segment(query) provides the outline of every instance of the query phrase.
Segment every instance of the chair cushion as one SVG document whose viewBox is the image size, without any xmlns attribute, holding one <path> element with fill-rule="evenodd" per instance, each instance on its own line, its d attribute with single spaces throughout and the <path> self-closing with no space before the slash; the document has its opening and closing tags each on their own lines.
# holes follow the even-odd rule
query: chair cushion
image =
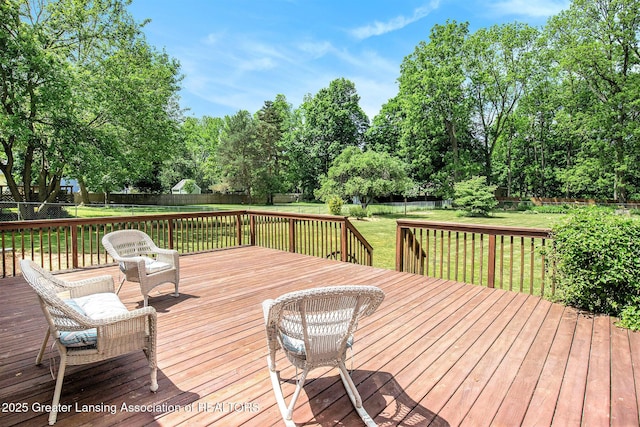
<svg viewBox="0 0 640 427">
<path fill-rule="evenodd" d="M 127 314 L 128 310 L 123 304 L 115 293 L 108 292 L 106 293 L 98 293 L 76 298 L 74 300 L 85 313 L 87 317 L 96 320 L 110 317 L 122 314 Z"/>
<path fill-rule="evenodd" d="M 169 264 L 149 257 L 143 256 L 142 257 L 145 263 L 145 269 L 147 274 L 151 274 L 172 268 L 173 267 Z M 126 270 L 124 262 L 120 262 L 119 267 L 120 265 L 120 270 L 124 272 Z"/>
<path fill-rule="evenodd" d="M 299 339 L 294 338 L 281 333 L 280 335 L 281 339 L 281 345 L 285 350 L 298 356 L 304 356 L 306 353 L 304 341 Z M 354 339 L 353 335 L 348 338 L 346 346 L 347 349 L 352 347 Z"/>
<path fill-rule="evenodd" d="M 128 313 L 127 309 L 121 302 L 116 294 L 112 293 L 99 293 L 73 299 L 67 299 L 63 301 L 79 313 L 95 320 Z M 59 331 L 59 341 L 66 347 L 74 348 L 77 347 L 91 347 L 96 345 L 97 341 L 97 328 L 93 328 L 80 331 Z"/>
</svg>

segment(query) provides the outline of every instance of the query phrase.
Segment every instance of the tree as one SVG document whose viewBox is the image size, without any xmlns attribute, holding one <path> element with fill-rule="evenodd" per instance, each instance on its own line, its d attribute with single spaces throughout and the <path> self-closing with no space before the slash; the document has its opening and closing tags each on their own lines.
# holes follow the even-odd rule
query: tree
<svg viewBox="0 0 640 427">
<path fill-rule="evenodd" d="M 182 125 L 181 130 L 182 138 L 178 139 L 179 144 L 174 151 L 174 155 L 166 158 L 163 164 L 160 178 L 164 189 L 169 189 L 183 178 L 193 179 L 200 188 L 209 188 L 217 180 L 219 171 L 217 167 L 216 155 L 224 123 L 222 118 L 205 116 L 200 119 L 192 117 L 187 118 Z"/>
<path fill-rule="evenodd" d="M 347 198 L 356 197 L 361 201 L 361 205 L 364 209 L 377 197 L 403 193 L 412 186 L 412 182 L 408 177 L 405 164 L 401 161 L 386 153 L 381 153 L 373 151 L 362 152 L 358 147 L 347 147 L 335 160 L 332 164 L 327 175 L 321 178 L 321 187 L 315 193 L 317 197 L 323 200 L 335 195 Z"/>
<path fill-rule="evenodd" d="M 256 171 L 259 166 L 261 155 L 257 139 L 256 124 L 250 113 L 245 110 L 240 110 L 234 115 L 225 117 L 224 131 L 221 137 L 217 155 L 222 179 L 232 188 L 246 192 L 251 202 L 255 187 L 258 181 L 258 175 Z"/>
<path fill-rule="evenodd" d="M 583 163 L 590 163 L 598 168 L 589 172 L 600 177 L 610 176 L 609 193 L 615 200 L 626 201 L 629 194 L 640 190 L 637 164 L 640 160 L 640 133 L 638 124 L 640 117 L 640 13 L 640 0 L 574 0 L 569 8 L 551 19 L 548 28 L 552 36 L 553 45 L 561 67 L 568 78 L 576 78 L 585 83 L 593 95 L 593 100 L 586 114 L 582 131 L 588 133 L 590 146 Z M 603 156 L 605 163 L 595 163 L 591 160 Z"/>
<path fill-rule="evenodd" d="M 455 188 L 454 205 L 459 207 L 471 216 L 487 216 L 490 212 L 498 203 L 495 197 L 496 186 L 487 185 L 485 177 L 475 176 L 468 180 L 456 183 Z"/>
<path fill-rule="evenodd" d="M 417 159 L 416 168 L 431 170 L 431 176 L 423 177 L 433 183 L 434 175 L 445 168 L 451 179 L 443 179 L 452 183 L 458 181 L 464 174 L 461 162 L 461 152 L 468 143 L 470 120 L 470 102 L 464 86 L 466 78 L 463 65 L 463 51 L 468 34 L 468 23 L 458 23 L 454 21 L 443 25 L 435 25 L 431 30 L 428 43 L 420 42 L 413 53 L 404 59 L 401 69 L 399 97 L 402 99 L 403 111 L 406 117 L 403 123 L 405 130 L 404 134 L 405 150 L 414 150 L 418 144 L 423 144 L 424 157 Z"/>
<path fill-rule="evenodd" d="M 465 44 L 464 55 L 466 74 L 468 78 L 468 91 L 473 107 L 474 135 L 482 149 L 485 170 L 484 174 L 490 183 L 494 180 L 492 163 L 494 150 L 500 138 L 504 133 L 511 117 L 514 113 L 521 98 L 525 92 L 527 82 L 534 69 L 533 63 L 536 58 L 536 42 L 538 35 L 537 30 L 525 24 L 515 24 L 494 25 L 488 29 L 481 28 L 470 36 Z"/>
<path fill-rule="evenodd" d="M 299 171 L 299 180 L 304 191 L 311 195 L 318 186 L 318 177 L 327 173 L 332 162 L 342 151 L 345 147 L 352 146 L 362 147 L 364 141 L 364 136 L 369 124 L 368 118 L 359 105 L 360 98 L 357 94 L 355 86 L 352 82 L 343 78 L 331 81 L 329 87 L 321 89 L 315 96 L 306 95 L 301 109 L 303 116 L 303 126 L 297 134 L 296 149 L 297 157 L 290 159 L 298 164 L 294 168 Z"/>
<path fill-rule="evenodd" d="M 260 168 L 257 172 L 260 178 L 256 189 L 258 193 L 266 196 L 267 205 L 273 204 L 273 197 L 275 193 L 285 188 L 285 179 L 283 170 L 286 162 L 285 135 L 289 129 L 291 118 L 291 108 L 284 95 L 278 95 L 274 101 L 265 101 L 264 106 L 256 113 L 257 125 L 257 137 L 263 159 Z"/>
<path fill-rule="evenodd" d="M 0 3 L 0 143 L 3 149 L 0 155 L 0 166 L 15 201 L 39 202 L 45 205 L 57 199 L 60 189 L 60 179 L 64 176 L 78 178 L 82 186 L 109 191 L 129 181 L 149 175 L 170 148 L 177 133 L 177 124 L 180 116 L 176 95 L 178 88 L 178 63 L 163 53 L 158 53 L 146 43 L 139 24 L 135 23 L 126 10 L 127 1 L 95 2 L 84 0 L 57 0 L 47 1 L 7 0 Z M 33 210 L 21 205 L 24 217 L 33 217 Z M 37 185 L 37 191 L 30 190 L 32 185 Z"/>
<path fill-rule="evenodd" d="M 404 119 L 404 114 L 400 99 L 396 96 L 383 105 L 379 114 L 374 117 L 371 127 L 368 128 L 365 137 L 365 149 L 370 150 L 387 153 L 394 155 L 398 153 L 401 147 L 402 128 Z"/>
</svg>

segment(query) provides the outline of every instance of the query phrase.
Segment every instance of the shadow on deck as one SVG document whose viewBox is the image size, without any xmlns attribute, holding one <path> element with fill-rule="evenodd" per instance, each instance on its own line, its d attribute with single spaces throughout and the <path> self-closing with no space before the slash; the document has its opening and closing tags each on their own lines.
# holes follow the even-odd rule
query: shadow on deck
<svg viewBox="0 0 640 427">
<path fill-rule="evenodd" d="M 266 366 L 266 345 L 260 301 L 294 290 L 335 284 L 370 284 L 382 288 L 388 295 L 376 314 L 364 319 L 356 335 L 353 378 L 363 398 L 365 407 L 380 426 L 453 425 L 638 425 L 640 400 L 640 334 L 617 328 L 608 316 L 590 316 L 532 296 L 255 247 L 244 247 L 181 257 L 180 298 L 171 297 L 172 285 L 162 286 L 151 292 L 150 304 L 158 310 L 158 393 L 150 393 L 148 372 L 142 352 L 95 364 L 68 368 L 63 388 L 57 426 L 95 425 L 162 426 L 188 425 L 253 426 L 282 425 Z M 33 364 L 46 329 L 35 294 L 20 277 L 0 280 L 0 396 L 2 425 L 45 425 L 54 385 L 50 370 L 58 367 L 56 349 L 48 349 L 41 367 Z M 362 425 L 344 392 L 336 370 L 315 370 L 306 384 L 293 416 L 298 425 Z M 131 310 L 143 301 L 135 284 L 127 283 L 119 296 Z M 108 273 L 119 279 L 115 266 L 64 274 L 73 279 Z M 283 369 L 282 378 L 294 378 L 294 368 Z M 293 392 L 293 381 L 284 389 Z"/>
</svg>

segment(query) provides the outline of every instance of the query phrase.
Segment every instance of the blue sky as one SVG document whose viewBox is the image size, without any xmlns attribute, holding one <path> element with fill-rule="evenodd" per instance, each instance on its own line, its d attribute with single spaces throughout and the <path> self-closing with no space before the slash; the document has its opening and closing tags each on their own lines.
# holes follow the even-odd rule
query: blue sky
<svg viewBox="0 0 640 427">
<path fill-rule="evenodd" d="M 553 15 L 569 7 L 569 0 L 368 0 L 134 0 L 129 9 L 137 20 L 152 19 L 144 29 L 149 43 L 180 61 L 184 78 L 180 95 L 182 108 L 189 108 L 185 115 L 198 117 L 231 115 L 242 109 L 253 113 L 260 109 L 266 100 L 273 100 L 277 94 L 284 94 L 294 107 L 298 107 L 307 93 L 313 95 L 337 78 L 344 77 L 354 82 L 363 109 L 372 119 L 387 100 L 396 95 L 400 66 L 404 57 L 412 53 L 420 41 L 426 41 L 433 24 L 444 24 L 448 19 L 470 23 L 471 31 L 496 24 L 518 21 L 540 27 Z"/>
</svg>

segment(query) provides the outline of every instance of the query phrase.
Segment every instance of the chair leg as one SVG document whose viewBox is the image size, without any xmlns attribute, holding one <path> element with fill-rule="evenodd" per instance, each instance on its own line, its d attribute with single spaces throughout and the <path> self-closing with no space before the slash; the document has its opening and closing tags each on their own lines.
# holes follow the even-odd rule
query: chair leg
<svg viewBox="0 0 640 427">
<path fill-rule="evenodd" d="M 270 358 L 267 356 L 267 362 L 269 366 L 269 371 L 273 389 L 277 403 L 286 427 L 296 427 L 296 424 L 293 422 L 292 417 L 289 413 L 291 407 L 291 413 L 297 399 L 297 394 L 293 399 L 288 407 L 285 401 L 281 386 L 281 382 L 279 373 L 271 363 Z M 300 390 L 296 389 L 298 395 Z M 302 374 L 306 376 L 306 371 Z"/>
<path fill-rule="evenodd" d="M 308 369 L 305 368 L 302 373 L 300 378 L 297 382 L 296 388 L 293 395 L 288 408 L 287 413 L 286 420 L 292 420 L 293 412 L 295 405 L 304 384 L 306 380 L 306 377 L 308 373 Z"/>
<path fill-rule="evenodd" d="M 173 296 L 177 298 L 178 296 L 179 298 L 179 289 L 178 291 L 179 286 L 178 283 L 175 283 L 175 293 L 174 291 Z"/>
<path fill-rule="evenodd" d="M 151 379 L 150 391 L 155 392 L 158 390 L 157 373 L 157 366 L 156 368 L 155 366 L 151 368 L 151 374 L 150 372 Z"/>
<path fill-rule="evenodd" d="M 45 337 L 38 354 L 36 358 L 36 365 L 40 365 L 42 361 L 50 335 L 50 331 L 51 330 L 47 329 Z"/>
<path fill-rule="evenodd" d="M 116 292 L 116 294 L 120 294 L 119 293 L 126 279 L 126 275 L 125 277 L 124 274 L 120 280 L 120 282 Z"/>
<path fill-rule="evenodd" d="M 57 414 L 58 408 L 61 392 L 66 366 L 66 359 L 67 357 L 65 353 L 60 353 L 60 360 L 59 371 L 57 376 L 52 406 L 48 419 L 49 425 L 55 424 L 57 418 Z"/>
<path fill-rule="evenodd" d="M 358 414 L 367 427 L 372 427 L 378 426 L 375 422 L 368 413 L 367 413 L 362 404 L 362 399 L 343 361 L 339 365 L 339 370 L 341 378 L 348 395 Z"/>
</svg>

